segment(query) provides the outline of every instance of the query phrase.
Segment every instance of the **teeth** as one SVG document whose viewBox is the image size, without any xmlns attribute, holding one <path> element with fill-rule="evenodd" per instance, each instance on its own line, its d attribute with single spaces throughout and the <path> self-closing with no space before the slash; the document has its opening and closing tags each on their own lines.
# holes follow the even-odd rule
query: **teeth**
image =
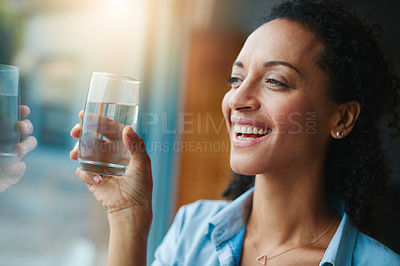
<svg viewBox="0 0 400 266">
<path fill-rule="evenodd" d="M 234 128 L 235 133 L 248 134 L 253 134 L 264 135 L 268 134 L 273 130 L 269 129 L 264 129 L 256 127 L 246 126 L 242 126 L 235 124 L 233 128 Z"/>
<path fill-rule="evenodd" d="M 236 137 L 240 140 L 252 140 L 253 138 L 244 137 L 240 135 Z"/>
</svg>

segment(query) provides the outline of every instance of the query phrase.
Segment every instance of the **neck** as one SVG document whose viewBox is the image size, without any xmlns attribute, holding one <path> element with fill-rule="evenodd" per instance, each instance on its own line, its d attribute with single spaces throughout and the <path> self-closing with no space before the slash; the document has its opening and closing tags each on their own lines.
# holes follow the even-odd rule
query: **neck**
<svg viewBox="0 0 400 266">
<path fill-rule="evenodd" d="M 313 171 L 308 170 L 306 174 L 298 172 L 290 174 L 288 173 L 272 174 L 268 173 L 262 174 L 256 176 L 252 209 L 248 223 L 248 228 L 256 242 L 263 242 L 256 239 L 268 239 L 271 246 L 278 246 L 286 244 L 293 245 L 298 245 L 310 241 L 311 238 L 316 236 L 326 229 L 333 220 L 334 215 L 330 210 L 326 201 L 323 173 L 322 169 L 316 169 Z"/>
</svg>

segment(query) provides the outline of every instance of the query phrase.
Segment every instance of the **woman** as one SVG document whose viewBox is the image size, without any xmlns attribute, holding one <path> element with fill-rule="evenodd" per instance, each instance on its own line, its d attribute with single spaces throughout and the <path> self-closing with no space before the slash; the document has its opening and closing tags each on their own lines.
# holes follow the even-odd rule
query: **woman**
<svg viewBox="0 0 400 266">
<path fill-rule="evenodd" d="M 381 148 L 378 136 L 377 121 L 385 114 L 393 114 L 392 127 L 398 128 L 399 80 L 391 74 L 372 35 L 373 31 L 339 4 L 325 1 L 300 0 L 284 3 L 274 9 L 266 21 L 249 36 L 233 65 L 230 79 L 231 89 L 224 98 L 222 106 L 231 140 L 231 168 L 239 174 L 225 193 L 235 201 L 201 201 L 182 207 L 178 212 L 171 228 L 156 252 L 154 265 L 382 265 L 400 265 L 400 256 L 360 231 L 370 232 L 377 199 L 382 199 L 388 174 L 387 161 Z M 77 170 L 78 177 L 85 182 L 98 200 L 107 208 L 110 227 L 109 265 L 145 265 L 146 243 L 152 217 L 151 208 L 151 179 L 150 160 L 144 151 L 134 150 L 144 142 L 129 126 L 123 132 L 125 146 L 131 150 L 132 159 L 126 175 L 121 178 L 94 175 Z M 80 125 L 70 132 L 73 137 L 79 137 Z M 76 148 L 71 154 L 72 160 L 77 158 Z M 253 179 L 242 175 L 255 176 L 253 189 Z"/>
</svg>

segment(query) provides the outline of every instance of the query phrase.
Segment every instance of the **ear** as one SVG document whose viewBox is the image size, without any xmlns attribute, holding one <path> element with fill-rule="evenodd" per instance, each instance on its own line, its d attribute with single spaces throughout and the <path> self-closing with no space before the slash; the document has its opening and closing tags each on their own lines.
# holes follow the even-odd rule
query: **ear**
<svg viewBox="0 0 400 266">
<path fill-rule="evenodd" d="M 340 139 L 345 137 L 349 135 L 353 129 L 361 110 L 361 104 L 357 101 L 351 101 L 343 104 L 340 104 L 337 108 L 337 115 L 334 121 L 331 131 L 331 135 L 333 138 Z"/>
</svg>

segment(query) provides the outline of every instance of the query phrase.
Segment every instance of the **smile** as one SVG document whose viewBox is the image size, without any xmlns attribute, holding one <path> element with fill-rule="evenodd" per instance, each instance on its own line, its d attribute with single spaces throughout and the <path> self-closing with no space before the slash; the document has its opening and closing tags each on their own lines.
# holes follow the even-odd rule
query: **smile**
<svg viewBox="0 0 400 266">
<path fill-rule="evenodd" d="M 269 129 L 265 129 L 256 127 L 254 127 L 247 125 L 241 125 L 235 124 L 234 127 L 234 131 L 236 134 L 237 139 L 242 140 L 249 140 L 267 135 L 273 130 Z"/>
<path fill-rule="evenodd" d="M 272 129 L 262 128 L 248 125 L 244 125 L 234 124 L 233 128 L 235 133 L 233 140 L 232 138 L 232 143 L 234 146 L 243 147 L 250 146 L 255 144 L 261 141 L 268 135 L 272 132 Z"/>
</svg>

